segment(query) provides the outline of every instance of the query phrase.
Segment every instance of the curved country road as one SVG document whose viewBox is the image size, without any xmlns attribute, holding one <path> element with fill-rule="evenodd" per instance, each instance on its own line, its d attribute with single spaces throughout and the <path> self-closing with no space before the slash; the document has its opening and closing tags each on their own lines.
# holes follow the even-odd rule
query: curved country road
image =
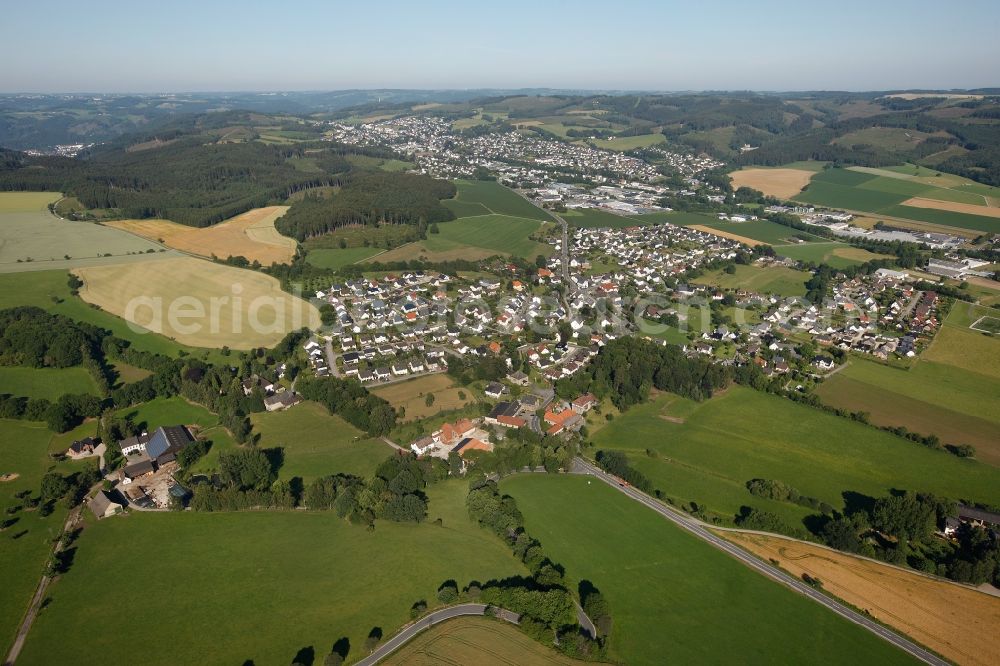
<svg viewBox="0 0 1000 666">
<path fill-rule="evenodd" d="M 485 604 L 471 603 L 465 603 L 435 611 L 407 626 L 387 641 L 381 644 L 367 657 L 357 662 L 357 666 L 373 666 L 409 641 L 421 632 L 440 622 L 450 619 L 463 616 L 483 616 L 487 608 Z M 518 616 L 511 612 L 498 608 L 498 617 L 514 624 L 518 623 Z"/>
<path fill-rule="evenodd" d="M 782 584 L 822 605 L 842 617 L 866 629 L 903 650 L 920 661 L 937 666 L 947 666 L 948 662 L 891 630 L 826 595 L 789 574 L 765 563 L 733 544 L 712 533 L 704 523 L 670 508 L 635 488 L 622 484 L 614 477 L 593 464 L 580 458 L 574 458 L 571 473 L 591 475 L 624 493 L 629 497 L 655 511 L 678 526 L 735 558 L 747 566 L 775 581 Z"/>
</svg>

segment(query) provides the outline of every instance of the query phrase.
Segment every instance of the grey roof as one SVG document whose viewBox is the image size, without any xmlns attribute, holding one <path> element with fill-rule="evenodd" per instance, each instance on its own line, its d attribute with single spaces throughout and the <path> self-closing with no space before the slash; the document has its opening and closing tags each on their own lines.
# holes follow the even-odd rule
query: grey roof
<svg viewBox="0 0 1000 666">
<path fill-rule="evenodd" d="M 153 462 L 149 459 L 144 459 L 126 466 L 122 471 L 125 476 L 132 479 L 154 471 Z"/>
<path fill-rule="evenodd" d="M 175 454 L 193 441 L 190 435 L 183 426 L 162 426 L 154 432 L 146 446 L 146 452 L 151 459 L 156 459 L 168 453 Z"/>
<path fill-rule="evenodd" d="M 96 496 L 87 504 L 96 517 L 100 518 L 105 516 L 109 507 L 113 505 L 123 506 L 118 501 L 112 498 L 110 494 L 103 490 L 98 492 Z"/>
</svg>

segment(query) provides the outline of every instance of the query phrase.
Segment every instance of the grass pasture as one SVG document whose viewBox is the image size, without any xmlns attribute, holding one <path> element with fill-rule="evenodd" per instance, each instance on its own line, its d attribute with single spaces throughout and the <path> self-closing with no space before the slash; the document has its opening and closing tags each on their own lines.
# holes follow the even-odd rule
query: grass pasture
<svg viewBox="0 0 1000 666">
<path fill-rule="evenodd" d="M 425 418 L 441 412 L 460 408 L 475 401 L 472 390 L 455 386 L 451 378 L 446 374 L 433 374 L 374 388 L 371 392 L 390 402 L 397 410 L 401 408 L 405 409 L 404 422 Z M 429 407 L 425 404 L 427 394 L 433 394 L 435 399 L 433 405 Z"/>
<path fill-rule="evenodd" d="M 468 520 L 464 501 L 468 484 L 458 481 L 431 486 L 428 522 L 420 524 L 379 523 L 373 533 L 338 518 L 333 512 L 141 513 L 90 523 L 81 537 L 74 568 L 51 588 L 52 603 L 35 623 L 19 662 L 26 665 L 75 662 L 84 654 L 122 662 L 133 660 L 136 645 L 155 645 L 163 640 L 163 612 L 183 602 L 184 610 L 172 619 L 172 632 L 186 639 L 172 642 L 169 650 L 145 649 L 142 660 L 144 664 L 209 663 L 239 664 L 251 659 L 258 664 L 289 664 L 300 650 L 312 647 L 319 663 L 341 636 L 349 640 L 348 662 L 362 658 L 364 641 L 372 627 L 380 627 L 387 638 L 409 620 L 409 605 L 422 598 L 436 605 L 436 589 L 444 580 L 455 579 L 461 585 L 525 573 L 501 541 Z M 121 562 L 142 562 L 156 552 L 157 576 L 142 576 L 142 602 L 129 607 L 129 621 L 110 631 L 94 631 L 93 616 L 119 616 L 122 606 L 122 587 L 133 573 L 117 584 L 108 584 L 107 571 L 121 570 Z M 443 526 L 432 524 L 440 516 Z"/>
<path fill-rule="evenodd" d="M 438 224 L 440 232 L 436 234 L 429 234 L 424 244 L 431 252 L 441 252 L 457 249 L 460 245 L 489 251 L 493 254 L 509 254 L 523 257 L 530 260 L 540 254 L 548 256 L 553 251 L 551 246 L 531 240 L 529 236 L 538 231 L 540 224 L 537 220 L 499 214 L 481 215 Z"/>
<path fill-rule="evenodd" d="M 376 466 L 392 454 L 392 449 L 380 440 L 369 438 L 338 416 L 329 414 L 325 407 L 317 403 L 306 401 L 285 411 L 254 413 L 251 419 L 255 432 L 260 434 L 258 446 L 265 448 L 281 448 L 283 452 L 283 463 L 279 471 L 279 477 L 285 480 L 300 476 L 306 484 L 316 478 L 340 472 L 367 477 L 374 473 Z"/>
<path fill-rule="evenodd" d="M 935 434 L 946 444 L 971 444 L 977 448 L 977 460 L 1000 467 L 1000 419 L 991 405 L 995 400 L 1000 384 L 997 380 L 946 365 L 922 360 L 909 370 L 885 366 L 862 358 L 853 358 L 846 367 L 817 387 L 816 393 L 824 403 L 847 410 L 868 412 L 872 424 L 900 427 L 923 434 Z"/>
<path fill-rule="evenodd" d="M 801 261 L 827 264 L 835 268 L 845 268 L 878 259 L 891 259 L 891 255 L 878 254 L 837 241 L 822 242 L 775 246 L 776 253 L 782 256 Z"/>
<path fill-rule="evenodd" d="M 237 256 L 241 256 L 266 266 L 276 263 L 290 263 L 295 254 L 297 244 L 295 240 L 281 235 L 274 226 L 275 221 L 287 212 L 288 206 L 271 206 L 251 210 L 209 227 L 197 228 L 179 224 L 166 220 L 155 219 L 111 221 L 104 224 L 166 245 L 177 250 L 206 257 L 216 256 L 223 259 Z"/>
<path fill-rule="evenodd" d="M 542 221 L 551 221 L 551 217 L 544 211 L 525 199 L 515 192 L 494 181 L 484 181 L 456 180 L 457 194 L 453 201 L 462 204 L 479 204 L 489 212 L 497 214 Z M 459 216 L 467 216 L 469 212 Z"/>
<path fill-rule="evenodd" d="M 631 136 L 620 136 L 607 139 L 595 139 L 590 141 L 595 147 L 606 150 L 619 151 L 627 151 L 650 147 L 664 142 L 666 138 L 662 133 L 655 133 L 653 134 L 647 134 Z"/>
<path fill-rule="evenodd" d="M 0 272 L 36 271 L 57 268 L 114 263 L 142 259 L 146 253 L 160 249 L 156 244 L 121 231 L 90 222 L 61 220 L 50 213 L 46 207 L 60 199 L 59 193 L 33 192 L 0 192 Z"/>
<path fill-rule="evenodd" d="M 955 663 L 988 666 L 1000 662 L 1000 634 L 992 630 L 1000 624 L 1000 599 L 967 587 L 813 545 L 770 536 L 726 532 L 721 535 L 762 558 L 777 560 L 782 568 L 797 576 L 807 574 L 822 581 L 825 590 L 856 607 L 867 611 L 876 619 L 919 641 Z"/>
<path fill-rule="evenodd" d="M 547 553 L 578 580 L 589 580 L 607 598 L 614 620 L 609 647 L 609 660 L 629 664 L 700 663 L 731 663 L 735 659 L 744 664 L 809 663 L 879 664 L 908 662 L 904 654 L 869 633 L 808 600 L 750 570 L 603 483 L 573 476 L 521 475 L 505 478 L 500 488 L 517 499 L 528 532 L 542 543 Z M 587 519 L 565 520 L 567 507 Z"/>
<path fill-rule="evenodd" d="M 736 289 L 741 288 L 760 293 L 771 293 L 781 296 L 804 296 L 806 292 L 805 283 L 811 275 L 807 272 L 780 266 L 736 265 L 736 272 L 732 274 L 716 271 L 694 279 L 693 283 L 714 286 L 724 289 Z"/>
<path fill-rule="evenodd" d="M 669 395 L 633 408 L 594 435 L 595 448 L 625 450 L 634 465 L 646 474 L 666 495 L 680 502 L 693 501 L 729 521 L 743 505 L 757 506 L 780 515 L 788 524 L 796 524 L 810 511 L 799 506 L 754 498 L 744 486 L 752 478 L 777 479 L 840 510 L 844 503 L 843 492 L 856 492 L 874 497 L 885 495 L 892 489 L 906 489 L 989 503 L 1000 501 L 1000 469 L 956 457 L 946 452 L 932 450 L 895 435 L 772 395 L 736 386 L 684 413 L 683 418 L 672 420 Z"/>
<path fill-rule="evenodd" d="M 90 373 L 81 366 L 65 368 L 38 368 L 14 366 L 0 366 L 0 393 L 7 393 L 35 398 L 43 398 L 54 401 L 64 394 L 90 394 L 97 395 L 97 387 Z"/>
<path fill-rule="evenodd" d="M 436 666 L 442 664 L 506 664 L 522 666 L 547 666 L 581 664 L 586 663 L 571 659 L 535 641 L 510 624 L 500 620 L 484 617 L 460 617 L 438 624 L 423 632 L 383 661 L 388 666 Z"/>
<path fill-rule="evenodd" d="M 188 257 L 149 260 L 140 264 L 78 268 L 75 273 L 85 282 L 79 293 L 84 300 L 143 328 L 194 347 L 248 349 L 259 346 L 274 346 L 288 331 L 305 326 L 317 327 L 320 315 L 314 306 L 281 290 L 278 280 L 264 274 Z"/>
</svg>

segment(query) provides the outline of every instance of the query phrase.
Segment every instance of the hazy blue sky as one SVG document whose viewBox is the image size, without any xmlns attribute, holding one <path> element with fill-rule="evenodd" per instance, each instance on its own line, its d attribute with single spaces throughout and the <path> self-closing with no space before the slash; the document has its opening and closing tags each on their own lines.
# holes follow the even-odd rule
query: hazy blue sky
<svg viewBox="0 0 1000 666">
<path fill-rule="evenodd" d="M 661 1 L 619 0 L 451 2 L 302 0 L 160 0 L 156 2 L 105 0 L 9 0 L 0 4 L 0 92 L 310 90 L 353 88 L 432 88 L 531 87 L 670 90 L 705 89 L 872 89 L 1000 86 L 1000 0 L 964 0 L 952 3 L 920 0 L 845 0 L 819 3 L 771 0 L 721 1 Z"/>
</svg>

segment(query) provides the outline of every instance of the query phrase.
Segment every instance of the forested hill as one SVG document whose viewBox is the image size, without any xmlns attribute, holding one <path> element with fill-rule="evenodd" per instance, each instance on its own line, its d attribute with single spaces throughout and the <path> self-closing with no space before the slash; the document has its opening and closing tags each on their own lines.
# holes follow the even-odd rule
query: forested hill
<svg viewBox="0 0 1000 666">
<path fill-rule="evenodd" d="M 76 197 L 85 208 L 107 211 L 110 216 L 128 218 L 163 218 L 193 226 L 208 226 L 255 207 L 280 202 L 299 190 L 322 185 L 341 185 L 352 166 L 344 157 L 346 153 L 373 152 L 320 141 L 321 133 L 300 119 L 262 117 L 258 114 L 215 114 L 181 120 L 153 131 L 125 137 L 82 154 L 79 158 L 37 157 L 0 149 L 0 190 L 50 190 Z M 260 141 L 257 125 L 270 122 L 270 131 L 307 137 L 298 143 L 277 145 Z"/>
<path fill-rule="evenodd" d="M 441 204 L 439 200 L 455 197 L 456 189 L 453 183 L 423 175 L 375 171 L 350 174 L 340 190 L 330 198 L 308 197 L 297 203 L 277 222 L 277 228 L 283 234 L 300 240 L 330 232 L 339 227 L 356 224 L 373 225 L 383 222 L 413 224 L 423 228 L 430 224 L 454 219 L 454 213 Z"/>
</svg>

